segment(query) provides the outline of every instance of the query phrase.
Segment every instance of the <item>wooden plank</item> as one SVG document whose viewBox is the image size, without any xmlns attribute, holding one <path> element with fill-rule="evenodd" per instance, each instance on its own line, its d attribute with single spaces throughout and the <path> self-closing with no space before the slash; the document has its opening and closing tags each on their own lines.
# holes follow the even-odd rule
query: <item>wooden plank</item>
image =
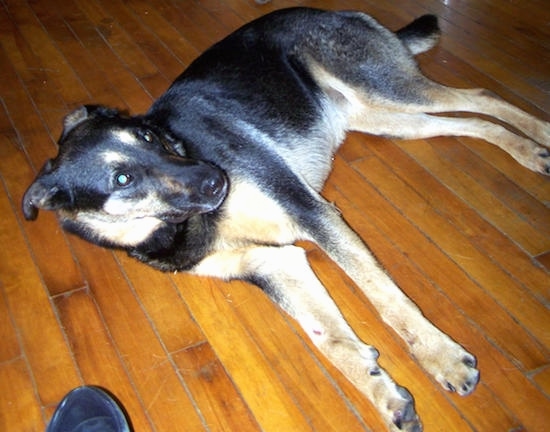
<svg viewBox="0 0 550 432">
<path fill-rule="evenodd" d="M 485 5 L 481 1 L 471 2 L 462 2 L 459 7 L 451 3 L 446 4 L 431 0 L 426 2 L 426 7 L 439 16 L 452 16 L 452 21 L 462 30 L 483 39 L 486 45 L 496 50 L 500 45 L 508 48 L 505 54 L 511 57 L 523 58 L 538 52 L 543 58 L 547 56 L 546 52 L 541 49 L 545 43 L 545 38 L 535 38 L 533 32 L 519 30 L 538 25 L 537 21 L 544 22 L 544 12 L 540 15 L 532 12 L 529 7 L 525 8 L 515 8 L 513 15 L 511 10 L 516 5 L 509 5 L 505 8 L 501 8 L 498 17 L 493 11 L 501 5 L 497 4 Z M 511 28 L 514 33 L 518 32 L 518 37 L 509 38 Z M 544 33 L 544 27 L 540 30 Z"/>
<path fill-rule="evenodd" d="M 82 100 L 87 94 L 76 75 L 43 28 L 28 4 L 20 2 L 11 2 L 7 8 L 13 21 L 17 23 L 17 29 L 13 36 L 20 34 L 27 45 L 26 55 L 24 57 L 24 64 L 20 64 L 18 70 L 23 80 L 28 86 L 35 100 L 45 107 L 49 107 L 55 112 L 59 112 L 54 108 L 62 106 L 61 100 Z M 46 108 L 41 111 L 47 124 L 58 123 L 56 118 L 50 118 Z M 50 64 L 55 66 L 55 68 L 44 67 Z"/>
<path fill-rule="evenodd" d="M 5 298 L 0 295 L 0 341 L 3 341 L 0 345 L 0 363 L 6 362 L 12 360 L 21 355 L 21 350 L 16 332 L 13 321 L 12 321 Z"/>
<path fill-rule="evenodd" d="M 18 74 L 27 72 L 28 68 L 24 58 L 33 55 L 26 52 L 32 50 L 30 48 L 15 28 L 15 23 L 10 21 L 10 17 L 6 15 L 4 10 L 0 10 L 0 44 L 2 48 L 0 52 L 0 58 L 3 66 L 1 72 L 3 78 L 0 82 L 0 93 L 11 123 L 17 136 L 22 139 L 26 147 L 33 150 L 29 155 L 30 160 L 35 168 L 42 166 L 44 160 L 51 156 L 55 149 L 53 143 L 46 132 L 48 129 L 37 110 L 32 99 L 29 94 L 23 80 Z"/>
<path fill-rule="evenodd" d="M 139 80 L 143 82 L 144 78 L 159 73 L 163 75 L 167 81 L 166 86 L 183 70 L 184 66 L 198 55 L 197 51 L 171 27 L 169 23 L 158 16 L 152 3 L 143 10 L 136 10 L 130 3 L 117 1 L 105 1 L 100 3 L 102 11 L 110 14 L 127 36 L 128 41 L 132 41 L 132 45 L 136 45 L 151 65 L 147 71 L 141 71 L 141 66 L 136 69 L 132 64 L 128 63 L 129 67 Z M 131 50 L 133 46 L 123 46 L 116 46 L 116 51 L 128 56 L 126 52 Z M 139 57 L 136 61 L 140 63 Z"/>
<path fill-rule="evenodd" d="M 544 252 L 546 253 L 540 255 L 536 257 L 537 262 L 543 266 L 547 271 L 550 271 L 550 252 Z"/>
<path fill-rule="evenodd" d="M 65 330 L 74 356 L 85 384 L 99 386 L 105 388 L 115 395 L 125 408 L 136 430 L 147 430 L 151 428 L 150 420 L 145 414 L 145 410 L 136 394 L 132 384 L 117 352 L 116 347 L 110 337 L 107 329 L 91 295 L 85 290 L 78 290 L 66 295 L 55 297 L 55 304 L 58 310 L 62 324 Z M 72 385 L 64 383 L 58 387 L 64 387 L 66 392 L 72 389 Z"/>
<path fill-rule="evenodd" d="M 200 325 L 209 342 L 245 401 L 255 415 L 257 421 L 263 431 L 269 432 L 310 430 L 308 419 L 295 405 L 294 401 L 255 343 L 250 338 L 246 328 L 236 315 L 227 299 L 218 287 L 219 281 L 179 274 L 173 277 L 194 318 Z"/>
<path fill-rule="evenodd" d="M 100 34 L 98 28 L 101 22 L 97 23 L 92 19 L 102 19 L 102 15 L 89 17 L 85 14 L 89 12 L 86 8 L 80 9 L 81 4 L 76 5 L 71 1 L 60 1 L 57 7 L 66 23 L 81 43 L 82 49 L 87 51 L 89 56 L 95 64 L 95 69 L 101 71 L 104 77 L 103 81 L 86 82 L 90 94 L 95 95 L 97 89 L 98 95 L 104 94 L 110 98 L 106 100 L 94 98 L 94 103 L 113 104 L 112 99 L 105 90 L 105 84 L 110 83 L 107 88 L 111 88 L 118 100 L 124 101 L 123 106 L 116 102 L 117 108 L 125 108 L 130 107 L 138 112 L 147 110 L 151 102 L 151 97 L 136 79 L 134 75 L 126 66 L 111 48 L 111 47 Z M 90 3 L 86 2 L 84 6 Z"/>
<path fill-rule="evenodd" d="M 42 417 L 40 404 L 33 390 L 35 387 L 25 361 L 21 358 L 9 362 L 0 363 L 0 430 L 7 431 L 15 430 L 22 431 L 42 431 L 46 428 Z"/>
<path fill-rule="evenodd" d="M 179 64 L 167 76 L 172 80 L 183 71 L 184 67 L 189 65 L 209 44 L 201 36 L 204 29 L 197 26 L 193 19 L 186 14 L 181 14 L 179 11 L 180 4 L 176 5 L 169 4 L 169 2 L 158 1 L 152 2 L 146 1 L 134 0 L 127 3 L 139 17 L 143 24 L 153 31 L 162 43 L 177 59 Z M 183 2 L 180 7 L 186 7 L 186 5 L 193 5 L 193 2 Z M 151 53 L 156 58 L 156 53 Z"/>
<path fill-rule="evenodd" d="M 429 238 L 437 238 L 438 245 L 449 259 L 466 272 L 470 278 L 479 284 L 484 290 L 510 313 L 542 344 L 546 347 L 550 347 L 550 334 L 540 326 L 540 322 L 550 322 L 550 313 L 547 308 L 534 299 L 531 294 L 524 291 L 520 284 L 485 256 L 452 225 L 432 208 L 430 202 L 423 199 L 400 179 L 392 174 L 377 158 L 367 158 L 354 164 L 354 167 L 372 183 L 390 201 L 396 204 L 409 220 Z"/>
<path fill-rule="evenodd" d="M 203 416 L 211 431 L 261 431 L 253 416 L 231 382 L 222 365 L 217 358 L 211 347 L 206 343 L 202 343 L 173 354 L 173 358 L 181 375 L 189 387 L 191 393 L 200 407 Z"/>
<path fill-rule="evenodd" d="M 485 142 L 476 140 L 465 140 L 461 142 L 477 155 L 492 165 L 496 167 L 515 183 L 527 191 L 535 198 L 542 202 L 548 202 L 550 199 L 550 190 L 547 177 L 533 172 L 528 171 L 518 166 L 516 161 L 494 146 L 488 145 Z"/>
<path fill-rule="evenodd" d="M 504 42 L 521 46 L 523 41 L 527 40 L 535 47 L 539 46 L 539 49 L 550 48 L 549 39 L 550 34 L 544 25 L 550 18 L 547 8 L 540 7 L 544 5 L 544 0 L 537 5 L 535 1 L 524 7 L 524 5 L 515 3 L 503 4 L 500 2 L 474 0 L 462 2 L 459 7 L 451 3 L 447 4 L 452 14 L 463 13 L 473 20 L 479 17 L 483 17 L 483 24 L 492 32 L 487 34 L 487 39 L 492 39 L 492 34 L 497 32 L 504 36 L 509 33 L 511 28 L 522 36 L 518 40 L 504 39 Z M 436 4 L 436 2 L 430 2 L 430 4 Z M 541 54 L 546 54 L 543 50 Z"/>
<path fill-rule="evenodd" d="M 253 2 L 245 0 L 225 0 L 224 2 L 234 11 L 236 15 L 240 17 L 244 22 L 248 22 L 253 20 L 257 18 L 263 14 L 269 12 L 270 8 L 268 4 L 263 5 L 259 5 Z"/>
<path fill-rule="evenodd" d="M 168 0 L 161 0 L 155 3 L 155 9 L 168 21 L 200 52 L 204 51 L 214 43 L 220 40 L 229 34 L 232 29 L 225 27 L 221 21 L 208 12 L 208 3 L 214 3 L 209 1 L 203 2 L 172 2 Z M 140 0 L 135 2 L 141 7 L 149 3 Z M 220 3 L 218 0 L 216 10 L 220 10 Z"/>
<path fill-rule="evenodd" d="M 461 53 L 459 46 L 465 49 L 463 56 L 471 58 L 473 62 L 486 67 L 490 71 L 496 72 L 492 75 L 496 77 L 509 75 L 514 76 L 515 81 L 522 80 L 526 82 L 526 88 L 532 87 L 533 82 L 544 82 L 548 69 L 543 66 L 546 53 L 540 49 L 539 44 L 533 44 L 529 38 L 524 37 L 525 33 L 517 30 L 513 32 L 516 37 L 510 38 L 510 28 L 516 29 L 520 25 L 517 17 L 508 21 L 502 16 L 497 20 L 500 24 L 499 30 L 495 30 L 491 24 L 494 20 L 489 16 L 484 22 L 479 22 L 480 13 L 474 12 L 471 17 L 459 12 L 452 15 L 452 21 L 444 18 L 441 20 L 444 37 L 442 45 L 456 53 Z M 441 12 L 443 8 L 448 8 L 435 1 L 429 1 L 426 7 L 430 12 L 445 17 Z M 540 55 L 542 62 L 540 67 L 532 68 L 530 62 L 535 55 Z M 502 71 L 498 71 L 495 67 L 497 63 Z M 509 31 L 498 31 L 505 27 Z"/>
<path fill-rule="evenodd" d="M 0 248 L 0 283 L 14 324 L 17 330 L 25 356 L 32 371 L 38 396 L 44 405 L 56 403 L 63 395 L 63 390 L 56 384 L 78 385 L 79 377 L 64 337 L 44 287 L 29 252 L 4 189 L 2 188 L 0 195 L 0 214 L 2 214 L 2 228 L 0 232 L 0 244 L 11 246 Z"/>
<path fill-rule="evenodd" d="M 392 171 L 401 178 L 436 209 L 439 214 L 451 223 L 478 248 L 484 251 L 506 271 L 522 282 L 526 290 L 532 293 L 542 302 L 550 301 L 550 285 L 548 281 L 548 273 L 539 267 L 533 265 L 532 257 L 510 240 L 510 236 L 507 231 L 503 232 L 491 224 L 484 212 L 488 206 L 479 200 L 456 179 L 444 172 L 442 178 L 436 174 L 445 170 L 437 168 L 431 172 L 423 166 L 418 165 L 410 153 L 409 144 L 415 145 L 415 142 L 393 144 L 389 142 L 363 137 L 361 148 L 354 151 L 364 157 L 375 154 L 391 167 Z M 527 201 L 525 208 L 520 208 L 517 212 L 525 210 L 527 214 L 517 216 L 529 224 L 532 218 L 537 219 L 534 225 L 544 225 L 544 220 L 550 218 L 550 213 L 531 201 L 528 191 L 518 190 L 493 171 L 494 181 L 500 181 L 507 185 L 507 189 L 503 188 L 501 193 L 514 192 L 514 200 L 520 202 Z M 511 230 L 517 229 L 512 225 Z M 462 192 L 468 195 L 463 197 Z"/>
<path fill-rule="evenodd" d="M 544 392 L 547 397 L 550 397 L 550 367 L 546 367 L 539 371 L 533 374 L 533 380 L 540 389 Z"/>
<path fill-rule="evenodd" d="M 198 325 L 192 318 L 175 285 L 167 275 L 144 265 L 121 252 L 117 254 L 117 259 L 121 263 L 123 270 L 133 289 L 137 299 L 146 311 L 149 318 L 167 351 L 171 354 L 206 342 L 205 337 Z"/>
<path fill-rule="evenodd" d="M 550 248 L 550 228 L 545 221 L 550 214 L 547 208 L 541 205 L 535 208 L 534 200 L 531 208 L 523 208 L 520 214 L 519 203 L 515 210 L 508 202 L 500 200 L 497 192 L 483 184 L 483 174 L 473 176 L 463 169 L 460 161 L 460 157 L 468 157 L 460 155 L 461 147 L 451 142 L 455 138 L 434 138 L 430 140 L 417 140 L 397 143 L 403 150 L 428 170 L 457 195 L 476 209 L 486 219 L 501 231 L 505 232 L 532 255 L 536 255 Z M 504 177 L 492 172 L 491 178 L 496 181 L 499 176 L 506 181 Z M 488 172 L 491 168 L 486 165 L 482 168 Z M 453 147 L 452 151 L 448 147 Z M 517 188 L 517 192 L 522 192 Z"/>
<path fill-rule="evenodd" d="M 129 19 L 129 15 L 124 16 L 122 13 L 123 9 L 118 9 L 118 15 L 114 15 L 110 13 L 109 8 L 100 2 L 85 2 L 77 0 L 75 2 L 81 10 L 85 13 L 87 17 L 94 25 L 96 30 L 101 36 L 119 60 L 125 67 L 129 68 L 138 79 L 156 73 L 157 68 L 145 55 L 137 42 L 141 39 L 137 34 L 135 40 L 130 36 L 122 24 L 118 22 L 118 16 L 120 16 L 120 20 Z M 136 31 L 136 27 L 132 25 L 134 23 L 124 23 Z"/>
<path fill-rule="evenodd" d="M 219 0 L 206 0 L 200 2 L 200 6 L 206 10 L 213 18 L 215 23 L 224 30 L 224 34 L 219 36 L 227 35 L 241 26 L 246 22 L 243 19 L 223 1 Z"/>
<path fill-rule="evenodd" d="M 531 431 L 541 427 L 541 417 L 537 414 L 548 408 L 548 402 L 524 375 L 518 371 L 517 366 L 504 356 L 500 347 L 496 347 L 488 340 L 494 340 L 499 324 L 489 331 L 486 338 L 476 322 L 472 321 L 450 301 L 451 291 L 443 291 L 416 266 L 420 254 L 402 250 L 402 245 L 396 250 L 394 241 L 402 236 L 398 226 L 407 223 L 401 215 L 396 226 L 383 227 L 371 214 L 371 210 L 366 208 L 361 191 L 368 188 L 366 184 L 355 183 L 348 174 L 346 178 L 346 190 L 336 193 L 330 182 L 325 193 L 341 208 L 351 224 L 368 242 L 370 247 L 395 281 L 420 308 L 428 319 L 476 355 L 481 372 L 481 385 L 487 385 L 487 389 L 480 388 L 482 396 L 478 399 L 476 393 L 466 398 L 453 398 L 453 404 L 458 406 L 462 414 L 474 425 L 479 425 L 479 430 L 491 429 L 491 424 L 502 423 L 504 430 L 517 423 L 516 416 Z M 415 384 L 419 373 L 403 374 L 407 369 L 401 365 L 395 368 L 388 367 L 397 380 L 408 387 L 416 397 L 419 405 L 427 391 L 433 387 L 438 389 L 438 384 Z M 375 338 L 382 334 L 380 329 L 370 332 L 364 339 L 375 344 L 382 353 L 386 352 L 389 339 L 382 336 L 379 341 Z M 438 425 L 437 417 L 445 405 L 439 402 L 426 404 L 429 413 L 423 413 L 424 417 L 432 415 L 434 425 Z M 529 395 L 529 402 L 517 398 L 509 392 L 510 388 L 520 389 Z M 491 318 L 499 321 L 498 310 L 491 310 Z M 342 306 L 351 296 L 343 296 L 343 299 L 337 299 L 338 304 Z M 400 355 L 392 356 L 389 360 L 403 361 Z M 358 314 L 358 323 L 364 323 L 363 314 Z M 486 406 L 491 406 L 492 413 L 489 420 Z M 380 208 L 381 202 L 373 202 L 373 207 Z M 369 331 L 375 323 L 367 321 Z M 423 254 L 430 255 L 433 250 L 424 250 Z M 368 327 L 353 326 L 360 331 Z M 333 291 L 333 296 L 337 297 L 339 291 Z M 434 413 L 429 411 L 432 406 L 436 408 Z M 387 209 L 383 209 L 384 213 L 391 213 Z M 451 269 L 445 265 L 439 268 Z M 380 362 L 386 361 L 381 355 Z M 386 217 L 386 222 L 394 218 Z"/>
<path fill-rule="evenodd" d="M 304 335 L 298 337 L 296 333 L 297 324 L 284 315 L 258 288 L 244 283 L 234 282 L 230 284 L 220 284 L 220 288 L 251 337 L 258 345 L 266 359 L 280 378 L 294 402 L 304 413 L 308 413 L 309 421 L 313 430 L 328 431 L 355 431 L 364 430 L 365 425 L 357 416 L 349 401 L 342 397 L 341 390 L 328 380 L 326 370 L 320 366 L 317 357 L 321 356 L 305 336 L 309 349 L 304 351 Z M 354 398 L 362 409 L 361 412 L 367 412 L 368 426 L 374 429 L 386 427 L 375 411 L 362 396 L 357 397 L 357 391 Z"/>
<path fill-rule="evenodd" d="M 89 283 L 91 293 L 100 310 L 103 319 L 121 360 L 149 418 L 160 430 L 202 430 L 204 426 L 201 418 L 188 394 L 184 384 L 179 379 L 157 334 L 152 326 L 149 318 L 138 301 L 110 251 L 91 246 L 82 240 L 76 239 L 72 242 L 76 254 L 83 264 L 83 270 Z"/>
<path fill-rule="evenodd" d="M 52 7 L 45 2 L 35 2 L 31 5 L 37 17 L 47 33 L 67 60 L 70 66 L 75 72 L 86 89 L 85 99 L 73 99 L 65 101 L 70 108 L 90 102 L 91 97 L 90 90 L 94 91 L 93 98 L 95 102 L 99 101 L 116 106 L 121 104 L 120 99 L 116 97 L 116 89 L 111 85 L 107 75 L 98 68 L 95 60 L 84 47 L 61 14 L 72 15 L 74 6 L 71 2 L 65 2 L 63 8 Z M 68 113 L 68 109 L 59 114 L 58 123 L 61 128 L 61 119 Z"/>
</svg>

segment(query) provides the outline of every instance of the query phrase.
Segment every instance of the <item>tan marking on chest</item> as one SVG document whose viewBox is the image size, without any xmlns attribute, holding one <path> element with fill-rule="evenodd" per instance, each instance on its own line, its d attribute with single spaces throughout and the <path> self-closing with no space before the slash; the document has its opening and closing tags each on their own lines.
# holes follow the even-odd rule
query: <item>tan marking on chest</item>
<svg viewBox="0 0 550 432">
<path fill-rule="evenodd" d="M 286 212 L 283 207 L 252 184 L 245 182 L 237 182 L 231 185 L 231 192 L 224 205 L 224 217 L 218 226 L 220 242 L 232 246 L 250 243 L 288 244 L 292 243 L 299 238 L 299 231 L 296 225 Z"/>
</svg>

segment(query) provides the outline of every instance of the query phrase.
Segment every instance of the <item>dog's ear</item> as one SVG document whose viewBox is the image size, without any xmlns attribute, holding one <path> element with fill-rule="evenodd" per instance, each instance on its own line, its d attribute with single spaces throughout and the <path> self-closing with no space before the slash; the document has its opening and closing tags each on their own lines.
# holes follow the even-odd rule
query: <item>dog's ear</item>
<svg viewBox="0 0 550 432">
<path fill-rule="evenodd" d="M 63 123 L 64 127 L 59 142 L 61 144 L 66 136 L 77 126 L 83 122 L 93 117 L 99 116 L 114 117 L 119 114 L 118 110 L 98 105 L 85 105 L 75 110 L 66 116 Z"/>
<path fill-rule="evenodd" d="M 35 180 L 29 187 L 25 193 L 22 200 L 22 208 L 23 214 L 26 220 L 34 220 L 38 217 L 38 209 L 55 210 L 67 207 L 70 203 L 70 196 L 65 192 L 57 181 L 51 169 L 51 161 L 48 161 L 44 166 Z"/>
</svg>

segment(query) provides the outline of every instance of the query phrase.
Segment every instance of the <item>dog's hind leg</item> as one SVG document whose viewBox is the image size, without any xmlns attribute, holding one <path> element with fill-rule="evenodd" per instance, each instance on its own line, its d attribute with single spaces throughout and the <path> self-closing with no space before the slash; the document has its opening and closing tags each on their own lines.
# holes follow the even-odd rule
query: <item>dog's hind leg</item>
<svg viewBox="0 0 550 432">
<path fill-rule="evenodd" d="M 382 110 L 375 110 L 369 113 L 365 113 L 364 120 L 355 122 L 351 129 L 379 135 L 404 139 L 419 139 L 440 136 L 465 136 L 483 139 L 494 144 L 508 153 L 522 165 L 533 171 L 548 175 L 550 174 L 550 149 L 540 145 L 531 139 L 519 135 L 498 124 L 478 118 L 448 117 L 438 116 L 422 113 L 398 112 Z M 538 122 L 532 122 L 533 127 L 531 131 L 542 137 L 549 125 L 537 119 L 531 118 Z"/>
<path fill-rule="evenodd" d="M 534 171 L 544 174 L 550 174 L 550 124 L 535 117 L 504 101 L 490 95 L 487 91 L 480 89 L 457 89 L 444 86 L 429 80 L 418 72 L 410 71 L 414 75 L 408 79 L 409 84 L 401 86 L 406 94 L 401 95 L 397 92 L 392 99 L 388 98 L 381 94 L 373 94 L 371 89 L 347 84 L 323 70 L 317 68 L 316 73 L 327 94 L 348 118 L 348 129 L 378 135 L 407 139 L 429 138 L 436 136 L 466 136 L 484 139 L 506 151 L 521 164 Z M 480 114 L 492 117 L 506 123 L 520 133 L 514 132 L 499 124 L 477 117 L 450 117 L 443 114 L 456 112 Z"/>
<path fill-rule="evenodd" d="M 456 89 L 432 83 L 423 93 L 429 101 L 425 106 L 412 104 L 407 106 L 407 112 L 414 113 L 431 113 L 466 112 L 490 116 L 503 122 L 525 135 L 525 137 L 511 131 L 495 123 L 479 119 L 468 119 L 446 117 L 446 121 L 439 124 L 435 129 L 441 129 L 439 135 L 447 135 L 470 136 L 481 138 L 494 144 L 507 152 L 521 164 L 534 171 L 545 174 L 550 174 L 550 123 L 541 120 L 506 102 L 492 95 L 488 91 L 481 89 Z M 421 120 L 420 124 L 425 125 L 427 120 Z M 437 120 L 432 120 L 433 125 L 437 124 Z M 418 120 L 413 118 L 413 124 Z"/>
<path fill-rule="evenodd" d="M 252 246 L 241 249 L 216 253 L 204 260 L 194 269 L 194 273 L 230 279 L 244 279 L 262 287 L 271 299 L 297 320 L 319 350 L 361 391 L 370 399 L 392 431 L 421 431 L 421 425 L 415 411 L 412 397 L 406 389 L 396 384 L 384 370 L 377 364 L 378 352 L 374 348 L 363 343 L 348 325 L 335 304 L 309 266 L 303 249 L 293 246 L 272 247 L 268 246 Z"/>
<path fill-rule="evenodd" d="M 484 139 L 500 147 L 529 169 L 550 175 L 550 124 L 541 120 L 498 98 L 481 89 L 456 89 L 439 84 L 429 79 L 422 74 L 412 56 L 433 46 L 439 34 L 435 18 L 430 16 L 420 18 L 395 34 L 379 27 L 370 18 L 358 13 L 344 13 L 339 16 L 347 24 L 319 33 L 317 39 L 307 44 L 305 58 L 316 81 L 338 112 L 348 118 L 348 129 L 380 135 L 387 135 L 405 138 L 425 138 L 441 135 L 471 136 Z M 466 112 L 490 116 L 506 123 L 527 137 L 508 130 L 493 122 L 479 119 L 470 121 L 449 116 L 445 121 L 423 115 L 447 113 Z"/>
<path fill-rule="evenodd" d="M 524 134 L 533 140 L 546 147 L 550 147 L 550 123 L 541 120 L 511 104 L 491 94 L 487 89 L 460 89 L 444 86 L 433 82 L 425 92 L 430 102 L 424 107 L 410 107 L 416 111 L 420 108 L 427 113 L 466 112 L 486 115 L 501 120 Z"/>
<path fill-rule="evenodd" d="M 484 139 L 506 151 L 521 164 L 533 171 L 550 175 L 550 124 L 537 118 L 481 89 L 458 89 L 440 85 L 413 71 L 413 76 L 409 77 L 406 93 L 402 95 L 396 94 L 394 99 L 387 99 L 380 95 L 373 96 L 369 90 L 355 90 L 340 82 L 341 93 L 347 96 L 350 129 L 378 135 L 385 135 L 408 139 L 427 138 L 438 136 L 466 136 Z M 499 120 L 514 128 L 514 132 L 499 124 L 477 117 L 445 117 L 443 113 L 460 113 L 483 114 Z"/>
<path fill-rule="evenodd" d="M 402 87 L 407 92 L 393 100 L 407 100 L 405 107 L 414 112 L 436 113 L 451 112 L 467 112 L 487 115 L 500 120 L 512 126 L 543 146 L 550 147 L 550 124 L 541 120 L 509 103 L 505 102 L 484 89 L 459 89 L 442 85 L 424 77 L 419 70 L 410 69 L 411 74 L 409 81 L 411 85 Z M 396 32 L 397 37 L 404 43 L 413 54 L 423 52 L 434 46 L 439 37 L 439 31 L 436 17 L 428 15 L 421 17 L 402 29 Z M 421 100 L 427 101 L 426 105 L 417 102 Z M 411 103 L 412 98 L 416 103 Z"/>
</svg>

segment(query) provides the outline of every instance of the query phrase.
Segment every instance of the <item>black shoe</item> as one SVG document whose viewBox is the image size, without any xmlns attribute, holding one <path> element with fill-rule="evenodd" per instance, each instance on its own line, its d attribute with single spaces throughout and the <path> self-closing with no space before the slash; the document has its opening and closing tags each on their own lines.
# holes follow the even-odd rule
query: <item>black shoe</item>
<svg viewBox="0 0 550 432">
<path fill-rule="evenodd" d="M 45 432 L 130 432 L 130 427 L 128 422 L 122 409 L 112 396 L 100 388 L 91 386 L 83 386 L 75 389 L 67 394 L 58 406 Z"/>
</svg>

